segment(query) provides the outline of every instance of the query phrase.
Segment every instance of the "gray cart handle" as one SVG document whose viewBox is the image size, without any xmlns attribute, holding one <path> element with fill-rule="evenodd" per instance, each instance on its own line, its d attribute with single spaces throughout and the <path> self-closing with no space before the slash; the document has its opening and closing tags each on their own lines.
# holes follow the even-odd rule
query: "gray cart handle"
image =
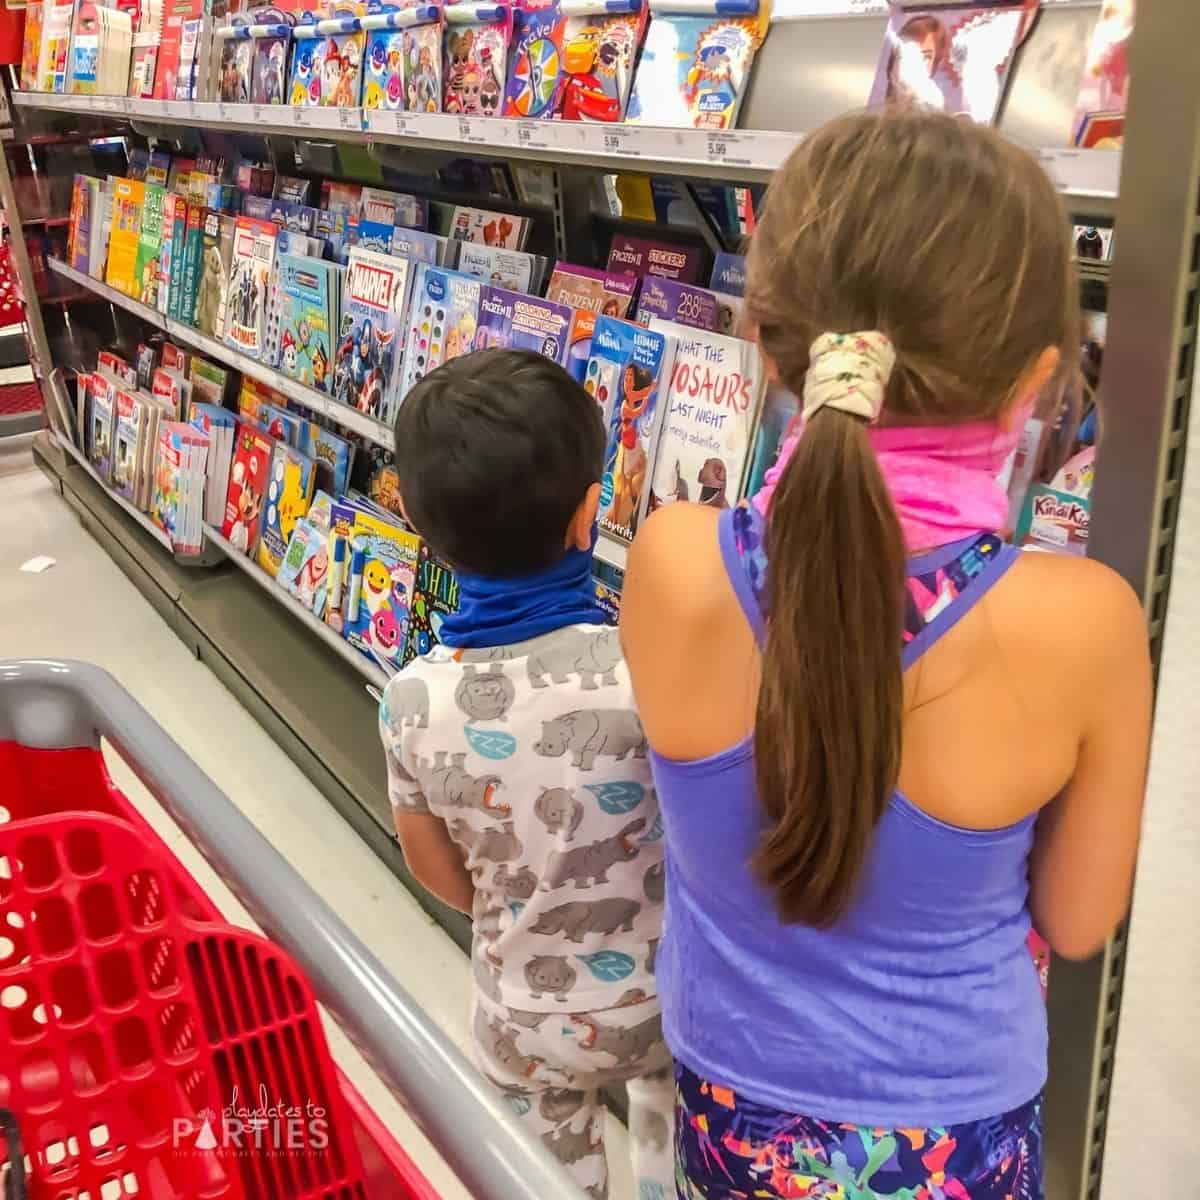
<svg viewBox="0 0 1200 1200">
<path fill-rule="evenodd" d="M 470 1192 L 480 1200 L 585 1200 L 584 1195 L 542 1145 L 527 1135 L 509 1109 L 375 957 L 161 727 L 107 672 L 86 663 L 48 660 L 0 660 L 0 738 L 34 748 L 100 747 L 100 736 L 108 740 L 231 888 L 269 937 L 286 950 L 306 973 L 320 1002 L 327 1007 Z"/>
</svg>

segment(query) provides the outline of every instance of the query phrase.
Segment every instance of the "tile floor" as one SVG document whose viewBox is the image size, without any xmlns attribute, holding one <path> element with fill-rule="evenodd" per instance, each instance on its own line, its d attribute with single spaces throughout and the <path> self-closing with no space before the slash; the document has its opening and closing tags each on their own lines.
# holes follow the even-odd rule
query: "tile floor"
<svg viewBox="0 0 1200 1200">
<path fill-rule="evenodd" d="M 0 656 L 86 659 L 107 669 L 140 701 L 305 878 L 326 880 L 324 898 L 451 1038 L 466 1047 L 470 996 L 469 969 L 462 954 L 419 908 L 409 894 L 209 670 L 197 661 L 90 536 L 26 453 L 0 460 Z M 465 1200 L 467 1195 L 390 1094 L 335 1027 L 330 1037 L 339 1063 L 446 1200 Z M 110 764 L 117 783 L 144 809 L 174 850 L 234 922 L 252 925 L 239 904 L 118 759 Z M 633 1200 L 623 1129 L 610 1117 L 612 1200 Z M 42 574 L 21 573 L 17 567 L 37 554 L 54 556 L 57 564 Z"/>
</svg>

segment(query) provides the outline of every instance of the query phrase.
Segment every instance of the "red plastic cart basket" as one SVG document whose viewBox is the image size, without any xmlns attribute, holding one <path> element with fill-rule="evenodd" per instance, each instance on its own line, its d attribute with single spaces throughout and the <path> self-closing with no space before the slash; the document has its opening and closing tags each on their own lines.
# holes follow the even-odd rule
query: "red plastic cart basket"
<svg viewBox="0 0 1200 1200">
<path fill-rule="evenodd" d="M 15 1111 L 24 1140 L 30 1200 L 119 1200 L 132 1195 L 164 1200 L 437 1200 L 434 1191 L 330 1059 L 315 1001 L 329 1007 L 474 1195 L 484 1200 L 573 1200 L 581 1195 L 539 1144 L 530 1140 L 452 1046 L 358 941 L 155 722 L 107 674 L 82 663 L 0 662 L 0 1107 Z M 211 900 L 109 778 L 98 747 L 103 734 L 239 895 L 271 940 L 225 925 Z"/>
</svg>

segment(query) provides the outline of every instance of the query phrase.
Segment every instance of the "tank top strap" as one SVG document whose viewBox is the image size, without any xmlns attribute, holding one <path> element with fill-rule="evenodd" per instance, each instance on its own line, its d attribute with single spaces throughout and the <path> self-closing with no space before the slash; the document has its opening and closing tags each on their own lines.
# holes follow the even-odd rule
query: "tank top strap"
<svg viewBox="0 0 1200 1200">
<path fill-rule="evenodd" d="M 1019 558 L 1020 550 L 1007 544 L 997 535 L 985 531 L 909 559 L 903 633 L 903 666 L 907 669 L 974 606 Z M 738 602 L 760 646 L 766 641 L 769 562 L 766 553 L 765 517 L 749 505 L 723 511 L 718 522 L 718 539 L 724 565 Z"/>
</svg>

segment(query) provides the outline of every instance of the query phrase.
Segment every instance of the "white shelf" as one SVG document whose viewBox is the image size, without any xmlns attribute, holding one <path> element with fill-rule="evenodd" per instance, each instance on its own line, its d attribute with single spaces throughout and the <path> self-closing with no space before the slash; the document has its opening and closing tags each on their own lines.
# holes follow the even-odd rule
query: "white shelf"
<svg viewBox="0 0 1200 1200">
<path fill-rule="evenodd" d="M 339 425 L 389 449 L 395 447 L 391 429 L 382 422 L 337 402 L 323 393 L 302 384 L 182 322 L 165 317 L 162 313 L 71 267 L 59 260 L 50 257 L 48 264 L 52 270 L 161 329 L 173 338 L 186 343 L 202 353 L 268 385 L 307 409 L 325 416 Z"/>
<path fill-rule="evenodd" d="M 601 561 L 624 572 L 627 564 L 628 545 L 601 531 L 597 541 L 595 551 L 595 557 Z"/>
<path fill-rule="evenodd" d="M 258 584 L 289 613 L 352 666 L 372 685 L 380 690 L 386 687 L 391 676 L 380 667 L 373 664 L 360 652 L 284 590 L 247 555 L 237 550 L 215 527 L 205 524 L 204 530 L 207 543 L 221 550 L 227 558 Z"/>
<path fill-rule="evenodd" d="M 368 110 L 237 104 L 209 101 L 164 101 L 105 96 L 84 96 L 14 91 L 12 100 L 19 106 L 203 127 L 221 126 L 273 134 L 318 133 L 333 140 L 369 141 L 462 153 L 464 148 L 501 157 L 570 162 L 615 171 L 634 169 L 644 173 L 733 179 L 746 182 L 766 181 L 803 137 L 800 133 L 743 129 L 721 132 L 634 125 L 524 120 Z M 1036 153 L 1060 190 L 1069 195 L 1115 199 L 1119 185 L 1121 152 L 1048 147 Z"/>
<path fill-rule="evenodd" d="M 137 508 L 125 498 L 114 491 L 109 483 L 103 480 L 83 452 L 69 440 L 55 433 L 58 444 L 77 461 L 80 466 L 89 474 L 104 491 L 114 504 L 121 508 L 170 553 L 175 556 L 175 550 L 167 533 L 150 519 L 148 515 Z M 179 555 L 181 563 L 194 556 Z"/>
</svg>

